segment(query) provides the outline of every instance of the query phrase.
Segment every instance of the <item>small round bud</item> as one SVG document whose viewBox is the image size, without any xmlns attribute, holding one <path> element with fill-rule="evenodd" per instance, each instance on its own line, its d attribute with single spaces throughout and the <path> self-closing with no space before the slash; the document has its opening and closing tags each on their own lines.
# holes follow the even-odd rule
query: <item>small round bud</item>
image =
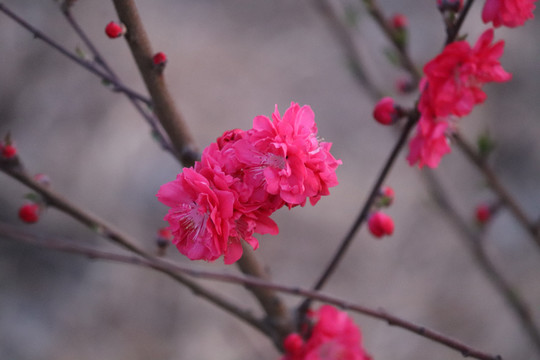
<svg viewBox="0 0 540 360">
<path fill-rule="evenodd" d="M 296 333 L 290 333 L 284 340 L 284 348 L 287 354 L 293 355 L 300 354 L 301 350 L 304 345 L 304 341 L 300 335 Z"/>
<path fill-rule="evenodd" d="M 162 52 L 159 52 L 154 55 L 152 60 L 154 65 L 157 66 L 165 66 L 167 59 L 166 54 Z"/>
<path fill-rule="evenodd" d="M 49 176 L 45 174 L 39 173 L 35 175 L 34 176 L 34 180 L 45 187 L 49 187 L 51 182 Z"/>
<path fill-rule="evenodd" d="M 411 92 L 415 89 L 414 88 L 412 81 L 408 78 L 400 78 L 396 80 L 395 88 L 396 86 L 396 91 L 401 94 L 406 94 Z"/>
<path fill-rule="evenodd" d="M 1 152 L 1 156 L 6 159 L 12 159 L 17 155 L 17 151 L 16 147 L 12 144 L 7 144 L 3 146 L 0 145 Z"/>
<path fill-rule="evenodd" d="M 373 112 L 373 116 L 376 121 L 384 125 L 392 125 L 398 118 L 398 111 L 394 104 L 394 100 L 389 97 L 384 97 L 377 103 L 375 107 Z"/>
<path fill-rule="evenodd" d="M 395 195 L 395 193 L 392 187 L 388 186 L 387 186 L 383 188 L 381 192 L 382 194 L 382 201 L 385 206 L 389 206 L 393 203 Z"/>
<path fill-rule="evenodd" d="M 487 223 L 490 219 L 492 215 L 492 210 L 489 205 L 483 204 L 481 204 L 476 207 L 475 212 L 475 217 L 478 224 L 483 225 Z"/>
<path fill-rule="evenodd" d="M 463 0 L 437 0 L 437 4 L 440 11 L 443 12 L 447 11 L 458 12 L 463 8 Z"/>
<path fill-rule="evenodd" d="M 126 32 L 126 28 L 123 24 L 119 24 L 113 21 L 111 21 L 111 22 L 107 24 L 105 28 L 105 32 L 108 37 L 112 39 L 117 38 L 123 36 Z"/>
<path fill-rule="evenodd" d="M 24 205 L 19 209 L 18 215 L 20 219 L 26 223 L 35 223 L 39 220 L 40 208 L 37 204 L 33 203 L 29 203 Z"/>
<path fill-rule="evenodd" d="M 156 241 L 156 245 L 158 249 L 158 255 L 160 256 L 164 256 L 167 248 L 170 244 L 173 238 L 172 232 L 171 232 L 169 228 L 163 227 L 165 228 L 160 228 L 157 233 Z"/>
<path fill-rule="evenodd" d="M 396 29 L 401 30 L 405 29 L 408 25 L 408 20 L 406 16 L 402 14 L 397 14 L 392 17 L 391 22 L 392 26 Z"/>
<path fill-rule="evenodd" d="M 394 223 L 391 217 L 379 211 L 377 211 L 370 216 L 368 220 L 368 227 L 373 236 L 380 238 L 386 235 L 392 235 L 394 231 Z"/>
</svg>

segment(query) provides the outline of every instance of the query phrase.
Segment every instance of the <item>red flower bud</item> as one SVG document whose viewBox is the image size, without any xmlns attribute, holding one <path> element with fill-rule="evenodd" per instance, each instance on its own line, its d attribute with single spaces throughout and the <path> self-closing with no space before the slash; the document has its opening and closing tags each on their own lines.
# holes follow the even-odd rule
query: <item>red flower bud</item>
<svg viewBox="0 0 540 360">
<path fill-rule="evenodd" d="M 384 125 L 391 125 L 397 120 L 398 116 L 398 112 L 394 104 L 394 100 L 389 97 L 384 97 L 377 103 L 375 107 L 373 112 L 373 116 L 376 121 Z"/>
<path fill-rule="evenodd" d="M 21 220 L 27 223 L 34 223 L 38 221 L 39 220 L 40 208 L 37 204 L 33 203 L 29 203 L 24 205 L 19 209 L 18 215 Z"/>
<path fill-rule="evenodd" d="M 0 145 L 1 153 L 2 157 L 6 159 L 10 159 L 14 158 L 17 154 L 17 150 L 15 146 L 12 144 L 8 144 L 3 146 Z"/>
<path fill-rule="evenodd" d="M 392 235 L 394 230 L 394 223 L 391 217 L 379 211 L 374 213 L 369 217 L 368 222 L 368 226 L 370 231 L 375 237 L 379 238 L 386 235 Z"/>
<path fill-rule="evenodd" d="M 490 220 L 492 213 L 490 206 L 489 206 L 485 204 L 481 204 L 476 207 L 475 213 L 476 221 L 481 225 L 485 224 Z"/>
<path fill-rule="evenodd" d="M 408 20 L 406 16 L 402 14 L 397 14 L 393 16 L 391 20 L 392 26 L 396 29 L 401 30 L 405 29 L 408 25 Z"/>
<path fill-rule="evenodd" d="M 386 206 L 390 206 L 393 203 L 395 195 L 394 189 L 389 186 L 387 186 L 382 189 L 382 195 L 384 199 L 383 199 Z"/>
<path fill-rule="evenodd" d="M 112 39 L 120 37 L 125 34 L 126 30 L 125 26 L 123 24 L 119 24 L 113 21 L 112 21 L 105 27 L 105 32 L 108 37 Z"/>
<path fill-rule="evenodd" d="M 304 341 L 300 335 L 296 333 L 290 333 L 284 340 L 284 348 L 286 353 L 293 356 L 300 353 L 304 345 Z"/>
<path fill-rule="evenodd" d="M 437 4 L 440 11 L 442 12 L 447 11 L 458 12 L 462 9 L 463 5 L 463 0 L 437 0 Z"/>
<path fill-rule="evenodd" d="M 157 52 L 153 57 L 153 64 L 156 66 L 163 66 L 166 64 L 167 60 L 165 53 L 161 52 Z"/>
</svg>

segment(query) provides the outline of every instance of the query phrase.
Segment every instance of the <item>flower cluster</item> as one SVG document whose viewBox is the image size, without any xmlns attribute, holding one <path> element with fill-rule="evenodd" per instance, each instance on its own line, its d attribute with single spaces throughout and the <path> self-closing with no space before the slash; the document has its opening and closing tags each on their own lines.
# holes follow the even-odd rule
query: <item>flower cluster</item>
<svg viewBox="0 0 540 360">
<path fill-rule="evenodd" d="M 253 121 L 253 128 L 246 131 L 238 129 L 227 131 L 203 151 L 201 159 L 193 168 L 185 168 L 175 180 L 162 186 L 157 194 L 158 199 L 171 208 L 165 218 L 173 235 L 173 242 L 182 254 L 193 260 L 213 261 L 223 255 L 226 265 L 237 261 L 242 255 L 242 239 L 256 250 L 259 241 L 252 234 L 278 234 L 278 226 L 269 216 L 284 205 L 289 208 L 305 205 L 308 198 L 312 206 L 323 196 L 329 194 L 329 188 L 337 185 L 336 168 L 342 163 L 330 154 L 331 143 L 319 141 L 313 112 L 310 107 L 292 103 L 282 117 L 276 108 L 271 120 L 265 116 L 257 116 Z"/>
<path fill-rule="evenodd" d="M 411 165 L 418 163 L 419 167 L 426 165 L 430 167 L 437 167 L 442 156 L 450 152 L 450 148 L 446 136 L 447 132 L 452 129 L 454 120 L 469 114 L 474 106 L 485 101 L 486 96 L 481 87 L 488 82 L 503 82 L 511 79 L 511 74 L 507 73 L 502 67 L 498 59 L 503 55 L 504 41 L 499 41 L 492 44 L 494 36 L 493 30 L 489 29 L 482 34 L 473 48 L 465 41 L 457 41 L 446 46 L 442 53 L 426 64 L 424 68 L 425 76 L 422 81 L 421 86 L 422 93 L 419 101 L 418 108 L 421 114 L 416 135 L 410 142 L 410 152 L 407 159 Z"/>
<path fill-rule="evenodd" d="M 323 305 L 318 311 L 309 315 L 315 323 L 311 330 L 309 338 L 305 342 L 299 334 L 295 333 L 288 335 L 284 342 L 285 354 L 280 360 L 371 360 L 371 357 L 364 350 L 361 343 L 361 334 L 359 329 L 345 311 L 344 313 L 329 305 Z"/>
</svg>

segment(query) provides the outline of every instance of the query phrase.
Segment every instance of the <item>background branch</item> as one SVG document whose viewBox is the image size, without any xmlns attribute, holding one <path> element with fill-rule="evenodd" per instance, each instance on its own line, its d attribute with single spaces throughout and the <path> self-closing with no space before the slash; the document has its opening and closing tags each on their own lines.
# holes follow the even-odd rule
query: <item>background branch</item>
<svg viewBox="0 0 540 360">
<path fill-rule="evenodd" d="M 176 273 L 181 272 L 191 276 L 224 282 L 248 285 L 254 287 L 266 288 L 296 296 L 306 297 L 334 305 L 343 309 L 359 313 L 386 322 L 391 326 L 399 327 L 412 332 L 458 351 L 465 357 L 470 357 L 482 360 L 502 360 L 502 356 L 489 354 L 478 350 L 457 340 L 448 337 L 426 327 L 411 322 L 390 314 L 383 310 L 377 310 L 346 301 L 314 291 L 296 287 L 291 287 L 270 282 L 266 280 L 249 276 L 243 276 L 199 270 L 175 264 L 165 260 L 156 258 L 142 258 L 117 254 L 86 248 L 72 242 L 55 240 L 34 235 L 20 230 L 15 227 L 0 222 L 0 234 L 8 238 L 59 251 L 86 256 L 92 259 L 100 259 L 146 267 L 167 273 Z"/>
</svg>

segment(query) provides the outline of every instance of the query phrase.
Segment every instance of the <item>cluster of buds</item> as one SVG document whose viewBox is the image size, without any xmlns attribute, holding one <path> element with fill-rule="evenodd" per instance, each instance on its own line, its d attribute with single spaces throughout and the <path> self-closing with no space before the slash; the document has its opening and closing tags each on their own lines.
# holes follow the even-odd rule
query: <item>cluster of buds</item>
<svg viewBox="0 0 540 360">
<path fill-rule="evenodd" d="M 368 227 L 371 234 L 377 238 L 392 235 L 394 231 L 394 223 L 392 218 L 388 215 L 379 210 L 382 208 L 388 207 L 393 203 L 395 194 L 393 189 L 388 186 L 381 189 L 374 203 L 375 210 L 371 213 L 368 219 Z"/>
</svg>

